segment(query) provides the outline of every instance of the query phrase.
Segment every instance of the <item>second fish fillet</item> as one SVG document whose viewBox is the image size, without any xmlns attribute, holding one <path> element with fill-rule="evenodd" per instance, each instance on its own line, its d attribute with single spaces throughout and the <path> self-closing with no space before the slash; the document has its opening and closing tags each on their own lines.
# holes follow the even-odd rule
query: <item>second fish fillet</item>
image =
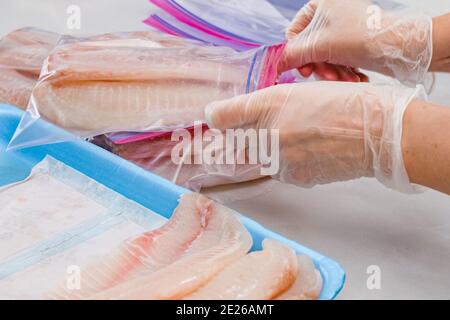
<svg viewBox="0 0 450 320">
<path fill-rule="evenodd" d="M 34 86 L 38 80 L 43 63 L 52 49 L 54 48 L 60 37 L 58 34 L 33 28 L 22 28 L 9 33 L 0 40 L 0 102 L 14 105 L 24 110 L 26 109 Z"/>
<path fill-rule="evenodd" d="M 313 300 L 318 299 L 322 289 L 322 278 L 320 273 L 315 267 L 310 257 L 303 255 L 298 257 L 298 273 L 295 281 L 293 285 L 286 291 L 275 299 L 279 300 Z"/>
<path fill-rule="evenodd" d="M 14 105 L 24 110 L 27 106 L 33 87 L 37 81 L 37 76 L 33 75 L 33 74 L 12 69 L 8 69 L 0 67 L 0 103 L 6 103 Z"/>
<path fill-rule="evenodd" d="M 1 39 L 0 44 L 0 65 L 6 68 L 28 72 L 33 74 L 38 77 L 44 61 L 58 42 L 61 36 L 55 33 L 35 28 L 23 28 L 11 32 Z"/>
<path fill-rule="evenodd" d="M 287 246 L 270 239 L 266 239 L 263 243 L 263 250 L 250 253 L 229 266 L 204 286 L 185 299 L 196 300 L 241 300 L 256 299 L 261 300 L 272 299 L 291 286 L 295 280 L 298 270 L 297 259 L 294 251 Z"/>
</svg>

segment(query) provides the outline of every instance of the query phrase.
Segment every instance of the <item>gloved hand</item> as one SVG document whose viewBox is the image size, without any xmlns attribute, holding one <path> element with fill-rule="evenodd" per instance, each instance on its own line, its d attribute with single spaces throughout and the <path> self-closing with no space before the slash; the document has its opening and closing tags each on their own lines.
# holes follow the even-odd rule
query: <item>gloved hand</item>
<svg viewBox="0 0 450 320">
<path fill-rule="evenodd" d="M 432 18 L 422 14 L 413 14 L 403 10 L 385 10 L 373 5 L 372 1 L 366 0 L 312 0 L 298 12 L 286 34 L 289 40 L 287 44 L 284 58 L 279 67 L 281 71 L 298 68 L 302 75 L 308 76 L 317 69 L 322 73 L 333 68 L 331 64 L 360 68 L 378 72 L 395 78 L 409 85 L 415 85 L 422 82 L 429 68 L 432 57 Z"/>
<path fill-rule="evenodd" d="M 403 87 L 376 85 L 364 83 L 320 82 L 311 82 L 299 84 L 279 85 L 255 92 L 249 95 L 238 96 L 229 100 L 214 102 L 206 107 L 205 114 L 209 126 L 220 129 L 232 128 L 279 129 L 280 141 L 280 171 L 275 177 L 283 182 L 309 187 L 319 184 L 348 180 L 363 177 L 375 177 L 385 185 L 404 192 L 412 192 L 413 188 L 410 184 L 403 161 L 401 143 L 403 114 L 412 99 L 426 99 L 422 86 L 412 89 Z"/>
</svg>

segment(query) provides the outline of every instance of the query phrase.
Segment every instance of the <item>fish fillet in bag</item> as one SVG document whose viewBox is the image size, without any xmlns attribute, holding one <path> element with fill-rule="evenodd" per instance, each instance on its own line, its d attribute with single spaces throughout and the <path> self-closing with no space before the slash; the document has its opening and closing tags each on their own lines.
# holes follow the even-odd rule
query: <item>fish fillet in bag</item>
<svg viewBox="0 0 450 320">
<path fill-rule="evenodd" d="M 12 104 L 26 110 L 31 93 L 33 87 L 37 81 L 44 61 L 60 39 L 60 35 L 55 33 L 34 28 L 22 28 L 9 33 L 0 40 L 0 102 Z"/>
<path fill-rule="evenodd" d="M 229 48 L 210 46 L 171 36 L 147 32 L 147 36 L 131 38 L 129 34 L 122 34 L 111 39 L 99 37 L 83 39 L 67 38 L 61 42 L 47 59 L 39 81 L 33 90 L 29 105 L 8 148 L 19 148 L 39 144 L 64 141 L 68 139 L 66 135 L 59 140 L 53 136 L 47 141 L 37 132 L 33 131 L 33 123 L 42 118 L 84 138 L 110 132 L 125 131 L 143 131 L 171 129 L 190 126 L 197 120 L 204 120 L 204 107 L 211 101 L 223 99 L 253 91 L 274 84 L 278 75 L 273 67 L 278 65 L 283 45 L 261 48 L 239 53 Z"/>
<path fill-rule="evenodd" d="M 165 222 L 164 218 L 111 190 L 51 157 L 48 157 L 34 167 L 27 179 L 0 188 L 0 281 L 0 299 L 44 299 L 64 278 L 69 289 L 79 290 L 77 277 L 82 274 L 82 267 L 92 260 L 109 253 L 112 247 L 117 246 L 128 238 L 142 234 L 159 227 Z"/>
</svg>

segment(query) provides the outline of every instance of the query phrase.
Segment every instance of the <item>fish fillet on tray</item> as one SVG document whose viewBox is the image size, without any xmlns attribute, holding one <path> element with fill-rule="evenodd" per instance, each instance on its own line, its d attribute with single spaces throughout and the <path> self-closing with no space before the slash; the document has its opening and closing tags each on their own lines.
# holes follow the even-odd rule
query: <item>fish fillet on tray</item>
<svg viewBox="0 0 450 320">
<path fill-rule="evenodd" d="M 1 209 L 3 225 L 12 225 L 19 234 L 23 227 L 44 222 L 55 231 L 49 233 L 42 231 L 39 236 L 20 240 L 0 240 L 2 250 L 6 250 L 0 262 L 0 296 L 4 298 L 62 299 L 272 299 L 286 294 L 288 298 L 317 298 L 320 293 L 320 276 L 308 257 L 302 256 L 304 263 L 300 263 L 292 249 L 274 240 L 265 240 L 262 251 L 249 252 L 253 244 L 252 237 L 233 211 L 197 193 L 187 193 L 182 195 L 171 219 L 159 227 L 139 232 L 137 228 L 145 218 L 130 213 L 145 210 L 54 159 L 46 158 L 26 180 L 0 188 L 0 199 L 8 199 L 6 207 Z M 98 243 L 83 237 L 93 233 L 98 237 L 127 222 L 130 226 L 122 229 L 122 238 L 129 229 L 134 235 L 112 245 L 97 250 Z M 85 201 L 91 202 L 91 211 L 73 222 L 69 230 L 66 219 L 74 219 L 75 210 L 82 210 Z M 74 274 L 64 272 L 77 265 L 79 283 L 74 286 L 72 282 Z M 33 287 L 23 291 L 37 272 L 45 282 L 33 282 Z M 46 199 L 38 200 L 36 192 L 45 193 Z M 138 225 L 131 229 L 131 221 Z M 123 220 L 125 213 L 129 217 Z M 90 246 L 84 245 L 87 240 Z"/>
</svg>

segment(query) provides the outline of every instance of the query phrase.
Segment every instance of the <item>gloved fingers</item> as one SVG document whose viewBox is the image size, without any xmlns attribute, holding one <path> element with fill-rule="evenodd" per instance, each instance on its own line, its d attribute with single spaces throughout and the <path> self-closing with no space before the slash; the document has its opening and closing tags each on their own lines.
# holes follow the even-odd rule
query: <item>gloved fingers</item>
<svg viewBox="0 0 450 320">
<path fill-rule="evenodd" d="M 326 63 L 316 63 L 314 70 L 315 75 L 320 79 L 318 80 L 333 81 L 356 82 L 360 82 L 360 78 L 352 68 L 344 66 L 337 65 Z"/>
<path fill-rule="evenodd" d="M 316 1 L 313 0 L 309 2 L 299 10 L 290 25 L 286 31 L 285 35 L 288 40 L 295 38 L 301 32 L 309 25 L 313 18 L 315 14 L 317 7 Z"/>
<path fill-rule="evenodd" d="M 297 69 L 299 71 L 300 75 L 306 78 L 310 77 L 314 72 L 320 80 L 342 81 L 351 82 L 369 82 L 369 77 L 355 68 L 345 66 L 341 66 L 325 63 L 317 64 L 311 63 L 303 66 Z"/>
<path fill-rule="evenodd" d="M 360 71 L 356 68 L 345 66 L 338 66 L 338 70 L 340 74 L 338 81 L 353 82 L 369 82 L 369 77 Z"/>
<path fill-rule="evenodd" d="M 297 68 L 313 61 L 307 61 L 312 58 L 303 54 L 303 52 L 311 52 L 313 44 L 309 41 L 302 39 L 298 41 L 295 38 L 299 36 L 310 24 L 313 20 L 318 6 L 316 0 L 314 0 L 307 3 L 296 15 L 286 31 L 285 35 L 288 40 L 284 50 L 283 55 L 279 62 L 278 69 L 280 73 Z"/>
<path fill-rule="evenodd" d="M 336 65 L 335 67 L 337 72 L 338 72 L 339 78 L 338 76 L 338 81 L 351 82 L 362 82 L 360 76 L 356 71 L 354 68 L 343 66 Z"/>
<path fill-rule="evenodd" d="M 249 116 L 256 107 L 251 107 L 250 96 L 258 93 L 256 92 L 252 93 L 254 94 L 238 96 L 230 99 L 212 102 L 205 107 L 205 117 L 209 127 L 222 130 L 236 128 L 243 126 L 249 121 L 250 121 Z M 257 121 L 256 116 L 253 116 L 254 121 Z"/>
<path fill-rule="evenodd" d="M 358 69 L 354 69 L 354 72 L 359 76 L 360 80 L 360 82 L 369 82 L 370 79 L 369 78 L 367 75 L 361 72 Z"/>
<path fill-rule="evenodd" d="M 242 95 L 229 99 L 220 101 L 216 101 L 209 104 L 207 106 L 205 109 L 205 118 L 209 127 L 223 130 L 229 128 L 233 128 L 238 127 L 243 123 L 245 116 L 242 114 L 245 113 L 245 109 L 249 99 L 247 95 Z"/>
<path fill-rule="evenodd" d="M 293 40 L 287 42 L 277 68 L 278 72 L 281 73 L 287 71 L 315 62 L 316 61 L 310 61 L 311 59 L 306 57 L 308 56 L 302 53 L 311 52 L 312 50 L 312 45 L 308 42 L 301 42 L 302 44 L 300 48 L 298 42 Z"/>
<path fill-rule="evenodd" d="M 205 109 L 205 117 L 209 127 L 223 130 L 229 128 L 237 128 L 249 125 L 255 125 L 264 122 L 264 119 L 271 119 L 276 111 L 282 109 L 295 86 L 293 85 L 280 85 L 256 91 L 247 95 L 242 95 L 227 100 L 211 102 Z"/>
<path fill-rule="evenodd" d="M 319 80 L 330 81 L 338 81 L 339 79 L 339 72 L 336 67 L 336 66 L 326 63 L 315 63 L 314 66 L 314 73 Z"/>
<path fill-rule="evenodd" d="M 307 64 L 308 67 L 306 71 L 304 70 L 301 71 L 302 76 L 310 71 L 316 75 L 319 80 L 330 81 L 356 82 L 368 82 L 368 77 L 363 74 L 354 68 L 345 66 L 337 65 L 326 63 L 317 63 L 315 64 Z"/>
<path fill-rule="evenodd" d="M 311 63 L 298 68 L 300 75 L 306 78 L 310 77 L 313 74 L 315 65 Z"/>
</svg>

